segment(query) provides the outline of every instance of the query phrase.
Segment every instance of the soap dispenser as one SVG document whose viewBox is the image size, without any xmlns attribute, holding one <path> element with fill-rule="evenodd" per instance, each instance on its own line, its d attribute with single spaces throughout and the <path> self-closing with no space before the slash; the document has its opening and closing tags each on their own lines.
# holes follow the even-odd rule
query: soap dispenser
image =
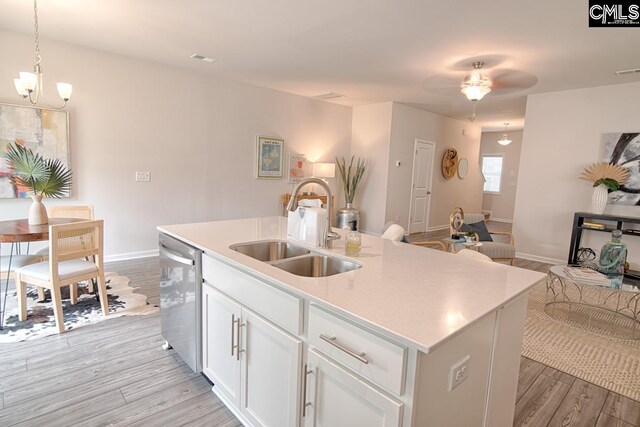
<svg viewBox="0 0 640 427">
<path fill-rule="evenodd" d="M 357 221 L 349 221 L 350 231 L 346 233 L 345 238 L 345 254 L 348 256 L 359 256 L 361 247 L 361 238 L 360 233 L 356 230 L 357 226 Z"/>
</svg>

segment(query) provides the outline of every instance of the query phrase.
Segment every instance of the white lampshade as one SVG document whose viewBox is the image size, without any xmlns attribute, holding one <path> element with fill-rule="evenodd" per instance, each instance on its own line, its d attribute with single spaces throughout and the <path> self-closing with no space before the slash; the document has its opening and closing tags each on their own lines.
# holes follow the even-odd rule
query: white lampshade
<svg viewBox="0 0 640 427">
<path fill-rule="evenodd" d="M 312 171 L 312 175 L 316 177 L 323 178 L 335 178 L 335 163 L 313 163 Z"/>
<path fill-rule="evenodd" d="M 23 81 L 20 79 L 14 79 L 14 83 L 16 90 L 20 96 L 24 97 L 28 96 L 28 92 L 24 85 Z"/>
<path fill-rule="evenodd" d="M 37 85 L 37 78 L 36 74 L 29 72 L 20 72 L 19 75 L 22 82 L 22 84 L 25 90 L 31 91 L 35 90 L 35 89 Z"/>
<path fill-rule="evenodd" d="M 72 90 L 72 86 L 71 84 L 59 82 L 58 84 L 57 82 L 57 88 L 59 95 L 63 100 L 67 101 L 71 98 Z"/>
<path fill-rule="evenodd" d="M 504 134 L 503 134 L 502 138 L 498 140 L 498 143 L 504 146 L 508 145 L 513 141 L 509 139 L 508 138 L 506 133 Z"/>
</svg>

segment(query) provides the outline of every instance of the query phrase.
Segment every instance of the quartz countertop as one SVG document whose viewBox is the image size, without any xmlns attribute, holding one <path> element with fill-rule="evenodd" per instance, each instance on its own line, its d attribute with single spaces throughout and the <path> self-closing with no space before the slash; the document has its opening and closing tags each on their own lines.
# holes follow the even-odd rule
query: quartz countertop
<svg viewBox="0 0 640 427">
<path fill-rule="evenodd" d="M 312 248 L 315 252 L 327 253 L 355 261 L 363 265 L 360 269 L 323 278 L 312 278 L 297 276 L 228 248 L 233 244 L 271 239 L 286 240 L 287 220 L 283 217 L 267 217 L 188 224 L 160 226 L 158 230 L 199 248 L 216 259 L 275 284 L 288 291 L 337 310 L 342 314 L 423 352 L 428 353 L 484 316 L 526 292 L 545 275 L 541 273 L 500 264 L 471 260 L 437 250 L 387 240 L 374 236 L 363 234 L 360 257 L 345 257 L 344 252 L 344 239 L 334 241 L 332 249 Z"/>
</svg>

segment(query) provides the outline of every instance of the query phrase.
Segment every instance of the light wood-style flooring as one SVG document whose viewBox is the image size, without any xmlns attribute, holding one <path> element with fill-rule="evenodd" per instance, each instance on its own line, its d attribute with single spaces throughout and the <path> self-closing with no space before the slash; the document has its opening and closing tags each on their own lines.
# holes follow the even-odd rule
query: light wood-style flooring
<svg viewBox="0 0 640 427">
<path fill-rule="evenodd" d="M 211 386 L 204 377 L 192 373 L 173 351 L 163 351 L 158 315 L 121 317 L 31 342 L 0 345 L 0 426 L 101 426 L 106 425 L 131 426 L 240 426 L 239 422 L 210 391 Z M 640 404 L 523 357 L 521 365 L 514 426 L 574 426 L 578 427 L 640 426 Z M 159 269 L 157 257 L 106 264 L 108 271 L 115 271 L 130 278 L 131 284 L 148 297 L 151 304 L 159 304 Z M 549 265 L 523 260 L 516 260 L 517 266 L 545 272 Z"/>
</svg>

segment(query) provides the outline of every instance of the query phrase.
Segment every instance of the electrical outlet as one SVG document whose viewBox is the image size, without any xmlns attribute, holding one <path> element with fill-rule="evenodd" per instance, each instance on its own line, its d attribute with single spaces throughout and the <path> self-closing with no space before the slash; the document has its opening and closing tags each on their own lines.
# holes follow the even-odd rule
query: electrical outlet
<svg viewBox="0 0 640 427">
<path fill-rule="evenodd" d="M 468 364 L 471 356 L 468 355 L 456 363 L 450 368 L 449 381 L 449 391 L 451 391 L 467 379 L 469 375 Z"/>
<path fill-rule="evenodd" d="M 136 182 L 150 182 L 150 172 L 136 172 L 135 178 Z"/>
</svg>

